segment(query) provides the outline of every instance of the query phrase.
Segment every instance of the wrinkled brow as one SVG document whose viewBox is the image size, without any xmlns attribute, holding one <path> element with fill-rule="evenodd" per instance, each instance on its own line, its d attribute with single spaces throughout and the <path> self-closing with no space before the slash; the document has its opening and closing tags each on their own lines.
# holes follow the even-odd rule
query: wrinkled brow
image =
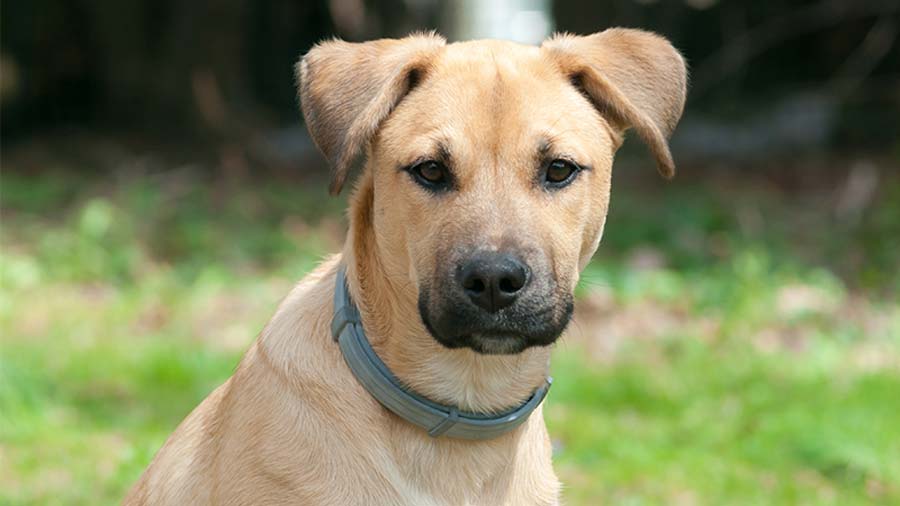
<svg viewBox="0 0 900 506">
<path fill-rule="evenodd" d="M 540 161 L 544 160 L 553 153 L 553 142 L 550 136 L 545 135 L 541 137 L 538 142 L 537 155 L 537 159 Z"/>
<path fill-rule="evenodd" d="M 451 167 L 453 159 L 449 146 L 449 142 L 443 138 L 437 138 L 431 142 L 431 146 L 427 149 L 417 155 L 411 160 L 407 160 L 402 167 L 409 167 L 430 160 L 439 161 L 447 167 Z"/>
<path fill-rule="evenodd" d="M 434 155 L 435 159 L 443 163 L 448 167 L 451 165 L 452 159 L 451 153 L 449 148 L 449 144 L 446 140 L 442 139 L 438 140 L 434 149 L 435 153 Z"/>
<path fill-rule="evenodd" d="M 544 134 L 538 140 L 535 160 L 540 164 L 548 163 L 554 159 L 560 158 L 576 164 L 583 169 L 588 170 L 592 170 L 588 160 L 578 156 L 565 150 L 559 146 L 560 144 L 552 134 Z"/>
</svg>

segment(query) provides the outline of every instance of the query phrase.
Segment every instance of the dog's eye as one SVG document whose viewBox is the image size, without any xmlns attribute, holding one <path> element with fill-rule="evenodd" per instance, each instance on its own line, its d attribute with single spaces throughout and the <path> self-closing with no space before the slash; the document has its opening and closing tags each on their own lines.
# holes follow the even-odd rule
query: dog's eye
<svg viewBox="0 0 900 506">
<path fill-rule="evenodd" d="M 549 187 L 557 188 L 565 186 L 573 181 L 580 168 L 568 161 L 560 159 L 555 159 L 547 167 L 544 175 L 545 185 Z"/>
<path fill-rule="evenodd" d="M 409 170 L 419 184 L 429 189 L 442 189 L 449 185 L 450 181 L 450 177 L 447 168 L 441 163 L 436 161 L 430 160 L 414 165 Z"/>
</svg>

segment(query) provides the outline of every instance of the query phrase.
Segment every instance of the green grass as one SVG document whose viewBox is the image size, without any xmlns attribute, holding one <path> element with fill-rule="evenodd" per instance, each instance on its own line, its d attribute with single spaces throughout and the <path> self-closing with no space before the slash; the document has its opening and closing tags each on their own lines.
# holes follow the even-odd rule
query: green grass
<svg viewBox="0 0 900 506">
<path fill-rule="evenodd" d="M 896 298 L 900 273 L 892 252 L 900 251 L 900 183 L 886 181 L 875 203 L 849 222 L 834 218 L 818 194 L 789 194 L 747 183 L 731 189 L 725 180 L 645 188 L 631 181 L 616 186 L 602 249 L 584 274 L 573 331 L 554 351 L 554 384 L 545 411 L 568 504 L 835 504 L 900 504 L 900 306 Z M 343 201 L 326 198 L 322 183 L 223 183 L 180 173 L 83 180 L 61 174 L 26 176 L 4 167 L 0 190 L 2 208 L 0 286 L 0 504 L 116 504 L 182 418 L 231 373 L 241 355 L 295 281 L 341 243 Z"/>
<path fill-rule="evenodd" d="M 885 504 L 898 501 L 896 486 L 900 471 L 900 441 L 897 437 L 900 413 L 896 408 L 900 380 L 893 374 L 832 375 L 828 369 L 799 365 L 787 358 L 760 358 L 753 350 L 737 345 L 706 349 L 692 344 L 667 354 L 667 360 L 650 365 L 637 350 L 629 350 L 629 358 L 611 368 L 592 368 L 570 352 L 556 355 L 556 391 L 547 416 L 551 433 L 563 443 L 557 465 L 563 476 L 570 475 L 569 497 L 589 504 L 599 496 L 611 504 L 669 504 L 682 499 L 691 504 Z"/>
</svg>

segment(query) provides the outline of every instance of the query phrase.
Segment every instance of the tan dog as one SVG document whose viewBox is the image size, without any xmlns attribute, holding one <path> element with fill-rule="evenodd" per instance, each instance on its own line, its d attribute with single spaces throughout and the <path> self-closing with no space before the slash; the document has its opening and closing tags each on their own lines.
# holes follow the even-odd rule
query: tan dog
<svg viewBox="0 0 900 506">
<path fill-rule="evenodd" d="M 559 485 L 551 466 L 551 446 L 539 407 L 522 425 L 486 441 L 433 437 L 379 404 L 352 374 L 330 332 L 336 271 L 343 267 L 366 334 L 378 356 L 405 386 L 423 397 L 471 412 L 494 414 L 526 401 L 548 376 L 549 347 L 564 330 L 572 311 L 572 294 L 580 273 L 598 246 L 607 212 L 613 158 L 625 130 L 632 127 L 649 146 L 664 177 L 675 172 L 666 139 L 680 117 L 685 99 L 686 75 L 684 60 L 666 40 L 644 31 L 612 29 L 588 37 L 558 36 L 535 48 L 497 40 L 448 44 L 434 34 L 356 44 L 330 40 L 313 48 L 298 65 L 301 103 L 312 137 L 335 167 L 332 192 L 339 192 L 355 159 L 365 154 L 365 168 L 351 202 L 350 229 L 344 251 L 321 265 L 289 294 L 231 378 L 192 412 L 165 444 L 124 503 L 131 504 L 499 505 L 558 504 Z"/>
</svg>

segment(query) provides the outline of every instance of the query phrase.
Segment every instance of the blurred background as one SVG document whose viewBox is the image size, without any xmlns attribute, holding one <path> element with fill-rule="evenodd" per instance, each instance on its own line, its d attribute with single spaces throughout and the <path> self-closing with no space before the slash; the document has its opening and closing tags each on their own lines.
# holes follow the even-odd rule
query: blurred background
<svg viewBox="0 0 900 506">
<path fill-rule="evenodd" d="M 328 169 L 304 130 L 295 98 L 292 64 L 315 42 L 334 35 L 354 42 L 435 28 L 451 40 L 487 37 L 538 43 L 556 30 L 589 34 L 611 26 L 639 27 L 662 33 L 685 54 L 692 72 L 687 110 L 671 142 L 680 173 L 673 182 L 662 182 L 640 143 L 630 138 L 616 159 L 610 214 L 604 240 L 582 279 L 574 324 L 554 352 L 555 385 L 544 409 L 567 504 L 689 505 L 716 504 L 900 504 L 900 9 L 898 0 L 725 2 L 717 0 L 386 0 L 59 1 L 3 2 L 0 17 L 0 478 L 0 504 L 116 504 L 182 418 L 227 376 L 294 282 L 343 243 L 345 199 L 326 196 Z"/>
</svg>

